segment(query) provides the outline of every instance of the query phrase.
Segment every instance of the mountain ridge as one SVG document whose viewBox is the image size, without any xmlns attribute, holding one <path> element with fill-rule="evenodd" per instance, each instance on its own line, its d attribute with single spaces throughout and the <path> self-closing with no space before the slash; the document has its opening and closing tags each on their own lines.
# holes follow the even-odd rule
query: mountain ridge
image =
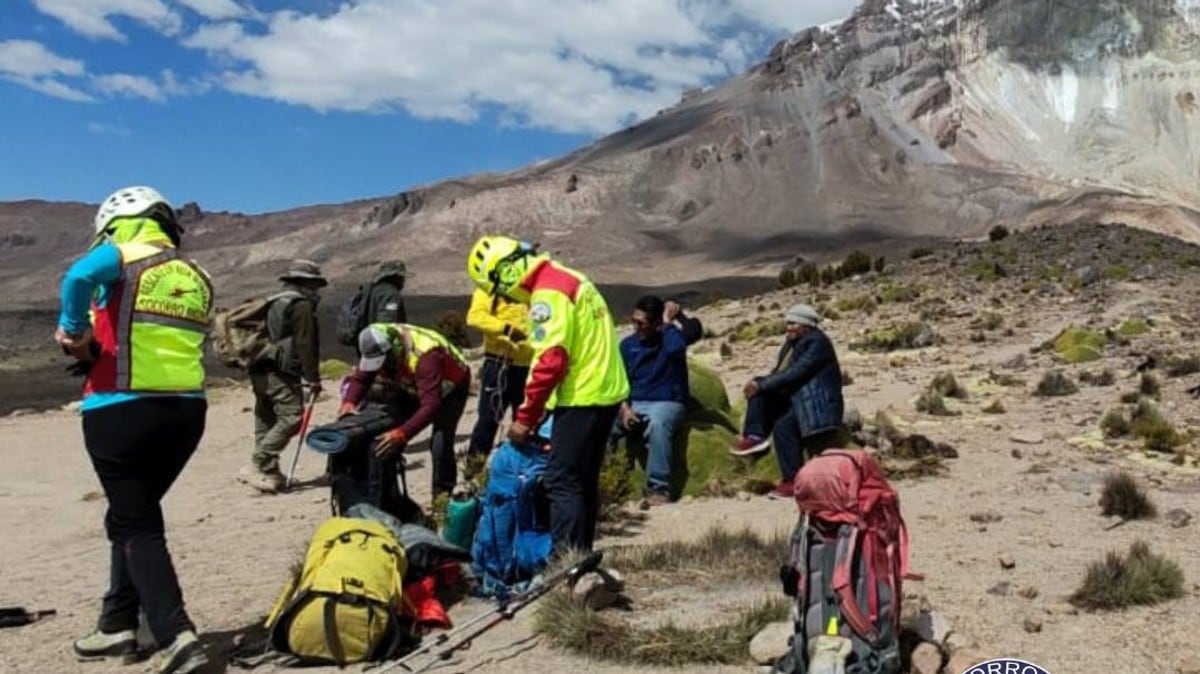
<svg viewBox="0 0 1200 674">
<path fill-rule="evenodd" d="M 674 107 L 562 156 L 520 168 L 420 184 L 391 196 L 256 215 L 193 211 L 188 243 L 228 292 L 242 294 L 261 289 L 291 257 L 315 258 L 335 281 L 363 279 L 378 260 L 403 256 L 418 273 L 412 284 L 414 292 L 467 292 L 460 262 L 467 246 L 482 233 L 504 232 L 536 240 L 566 260 L 610 281 L 644 280 L 651 267 L 663 283 L 728 274 L 770 274 L 773 264 L 793 256 L 829 253 L 854 245 L 920 238 L 977 238 L 998 224 L 1017 229 L 1050 223 L 1121 222 L 1200 242 L 1200 117 L 1195 90 L 1200 88 L 1200 0 L 1008 0 L 867 0 L 843 21 L 806 29 L 778 42 L 763 60 L 719 86 L 688 92 Z M 88 238 L 81 204 L 67 204 L 72 230 L 50 204 L 35 221 L 47 244 L 0 245 L 0 262 L 12 261 L 0 285 L 11 296 L 47 299 L 48 271 L 21 264 L 20 248 L 60 258 L 77 253 Z M 22 234 L 9 204 L 0 204 L 0 235 Z"/>
</svg>

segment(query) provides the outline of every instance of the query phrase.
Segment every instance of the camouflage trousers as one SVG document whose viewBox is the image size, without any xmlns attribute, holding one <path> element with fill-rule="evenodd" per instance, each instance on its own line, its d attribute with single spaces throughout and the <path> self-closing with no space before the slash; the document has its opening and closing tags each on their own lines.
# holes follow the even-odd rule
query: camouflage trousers
<svg viewBox="0 0 1200 674">
<path fill-rule="evenodd" d="M 275 472 L 279 470 L 279 459 L 291 439 L 299 432 L 303 414 L 304 395 L 300 379 L 269 370 L 251 373 L 251 380 L 255 397 L 255 449 L 252 459 L 256 468 L 263 472 Z"/>
</svg>

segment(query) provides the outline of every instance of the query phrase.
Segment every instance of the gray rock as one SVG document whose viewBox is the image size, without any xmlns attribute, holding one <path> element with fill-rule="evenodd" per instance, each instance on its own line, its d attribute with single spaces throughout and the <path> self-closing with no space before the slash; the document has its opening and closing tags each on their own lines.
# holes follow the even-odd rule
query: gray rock
<svg viewBox="0 0 1200 674">
<path fill-rule="evenodd" d="M 861 413 L 856 407 L 850 406 L 846 406 L 844 410 L 842 424 L 851 432 L 855 432 L 863 430 L 863 418 Z"/>
<path fill-rule="evenodd" d="M 981 523 L 993 523 L 1002 521 L 1003 517 L 1004 516 L 994 510 L 988 510 L 986 511 L 977 512 L 969 514 L 969 518 L 972 522 Z"/>
<path fill-rule="evenodd" d="M 1004 597 L 1009 596 L 1013 593 L 1011 581 L 1001 581 L 987 590 L 987 593 L 996 596 L 1000 596 Z"/>
<path fill-rule="evenodd" d="M 1029 633 L 1038 633 L 1042 631 L 1043 627 L 1043 622 L 1041 618 L 1034 616 L 1029 616 L 1024 619 L 1023 624 L 1024 630 Z"/>
<path fill-rule="evenodd" d="M 1163 518 L 1172 528 L 1181 528 L 1186 527 L 1190 522 L 1193 516 L 1187 511 L 1180 508 L 1175 508 L 1164 513 Z"/>
<path fill-rule="evenodd" d="M 793 633 L 793 626 L 791 622 L 778 622 L 769 624 L 754 636 L 749 645 L 749 653 L 754 662 L 761 665 L 770 665 L 775 663 L 787 653 L 790 647 L 788 641 Z"/>
<path fill-rule="evenodd" d="M 922 640 L 939 644 L 944 643 L 952 630 L 948 621 L 941 613 L 934 610 L 921 610 L 913 620 L 912 629 L 921 636 Z"/>
<path fill-rule="evenodd" d="M 1035 445 L 1040 444 L 1044 442 L 1044 437 L 1042 433 L 1034 430 L 1021 429 L 1013 432 L 1010 436 L 1010 440 L 1017 443 Z"/>
</svg>

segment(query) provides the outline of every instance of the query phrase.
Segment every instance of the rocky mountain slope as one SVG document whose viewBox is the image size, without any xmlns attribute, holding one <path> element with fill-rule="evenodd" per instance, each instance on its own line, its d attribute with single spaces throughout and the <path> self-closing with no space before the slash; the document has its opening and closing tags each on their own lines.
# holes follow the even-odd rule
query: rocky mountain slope
<svg viewBox="0 0 1200 674">
<path fill-rule="evenodd" d="M 754 264 L 861 243 L 915 237 L 974 237 L 1001 223 L 1011 227 L 1082 221 L 1120 221 L 1200 241 L 1200 121 L 1195 94 L 1200 78 L 1197 26 L 1200 4 L 1193 0 L 867 0 L 845 21 L 805 30 L 779 43 L 761 64 L 716 88 L 688 93 L 675 107 L 558 159 L 509 173 L 480 175 L 417 187 L 393 197 L 250 217 L 190 210 L 193 248 L 231 294 L 257 289 L 290 256 L 318 258 L 335 278 L 360 277 L 379 258 L 403 254 L 422 275 L 413 290 L 442 294 L 467 290 L 460 263 L 464 248 L 482 232 L 506 231 L 541 241 L 548 248 L 612 281 L 642 280 L 646 262 L 668 252 L 672 259 L 658 269 L 663 281 L 764 271 Z M 10 296 L 44 300 L 57 267 L 40 262 L 78 251 L 84 205 L 0 204 L 0 289 Z"/>
</svg>

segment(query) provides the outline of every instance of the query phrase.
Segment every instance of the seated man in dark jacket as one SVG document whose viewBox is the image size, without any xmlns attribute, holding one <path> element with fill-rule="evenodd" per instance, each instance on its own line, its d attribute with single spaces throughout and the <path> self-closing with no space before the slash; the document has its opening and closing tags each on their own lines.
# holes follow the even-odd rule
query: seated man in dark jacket
<svg viewBox="0 0 1200 674">
<path fill-rule="evenodd" d="M 620 349 L 631 388 L 630 399 L 622 403 L 615 427 L 614 439 L 639 426 L 647 445 L 647 501 L 651 506 L 669 503 L 671 468 L 675 436 L 683 424 L 689 392 L 687 357 L 686 348 L 701 338 L 702 328 L 699 320 L 684 315 L 677 302 L 665 302 L 657 296 L 646 296 L 639 299 L 631 317 L 636 332 L 621 341 Z"/>
<path fill-rule="evenodd" d="M 752 455 L 770 448 L 769 437 L 773 434 L 782 480 L 772 495 L 787 498 L 792 496 L 792 480 L 806 459 L 837 444 L 843 417 L 842 377 L 835 350 L 827 335 L 817 327 L 821 319 L 811 306 L 795 305 L 785 313 L 787 339 L 781 349 L 775 370 L 767 376 L 756 377 L 745 385 L 743 392 L 748 402 L 742 438 L 730 451 L 736 455 Z"/>
</svg>

